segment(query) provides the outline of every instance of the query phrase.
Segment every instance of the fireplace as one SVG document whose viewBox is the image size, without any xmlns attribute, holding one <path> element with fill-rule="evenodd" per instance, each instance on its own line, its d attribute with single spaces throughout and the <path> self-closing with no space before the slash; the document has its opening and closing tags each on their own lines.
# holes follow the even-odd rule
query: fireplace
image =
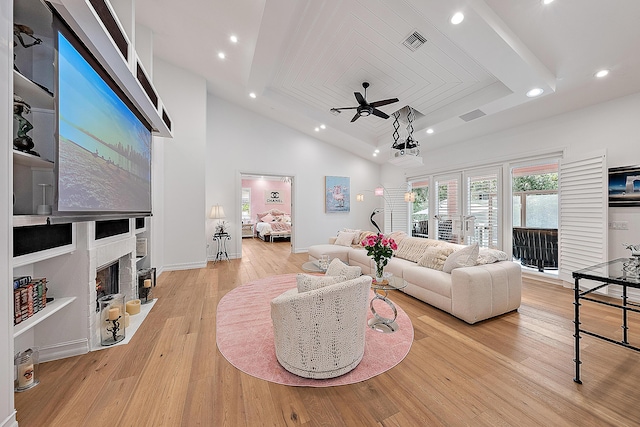
<svg viewBox="0 0 640 427">
<path fill-rule="evenodd" d="M 120 292 L 119 277 L 119 261 L 117 260 L 97 269 L 96 276 L 96 299 L 98 300 L 107 295 L 116 294 Z M 99 305 L 97 302 L 96 307 L 96 311 L 99 311 Z"/>
<path fill-rule="evenodd" d="M 138 289 L 135 250 L 136 241 L 135 236 L 128 236 L 124 238 L 115 237 L 105 241 L 101 241 L 89 250 L 90 262 L 89 276 L 91 280 L 89 290 L 89 311 L 90 349 L 102 349 L 99 322 L 99 299 L 104 296 L 115 294 L 123 294 L 126 301 L 138 298 Z"/>
</svg>

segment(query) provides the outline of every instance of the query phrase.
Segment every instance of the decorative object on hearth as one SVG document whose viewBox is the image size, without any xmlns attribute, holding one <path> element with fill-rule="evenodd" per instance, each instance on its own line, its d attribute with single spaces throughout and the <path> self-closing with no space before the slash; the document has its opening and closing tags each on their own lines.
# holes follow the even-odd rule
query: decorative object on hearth
<svg viewBox="0 0 640 427">
<path fill-rule="evenodd" d="M 381 283 L 384 279 L 384 267 L 387 265 L 388 261 L 392 256 L 394 250 L 397 250 L 397 245 L 393 238 L 386 238 L 383 234 L 379 233 L 380 234 L 369 236 L 362 241 L 361 244 L 367 251 L 367 255 L 373 259 L 376 265 L 375 280 L 377 283 Z"/>
<path fill-rule="evenodd" d="M 39 383 L 37 376 L 37 370 L 39 362 L 39 352 L 37 348 L 30 348 L 17 354 L 14 359 L 15 368 L 17 373 L 14 383 L 14 391 L 19 392 L 25 391 L 35 386 Z"/>
<path fill-rule="evenodd" d="M 140 299 L 140 304 L 145 304 L 149 303 L 153 301 L 152 288 L 155 287 L 156 279 L 156 272 L 155 268 L 150 268 L 146 269 L 142 269 L 138 270 L 137 274 L 138 278 L 138 295 Z"/>
<path fill-rule="evenodd" d="M 358 102 L 358 106 L 351 107 L 331 108 L 330 111 L 335 115 L 339 114 L 342 110 L 355 109 L 356 113 L 351 120 L 351 122 L 355 122 L 358 118 L 373 115 L 385 119 L 389 118 L 389 115 L 376 108 L 393 103 L 398 102 L 398 98 L 395 98 L 377 101 L 369 103 L 366 99 L 367 93 L 366 94 L 367 88 L 371 85 L 367 82 L 363 82 L 362 85 L 364 89 L 364 96 L 359 92 L 354 92 L 354 96 Z"/>
<path fill-rule="evenodd" d="M 13 142 L 14 148 L 18 150 L 35 156 L 39 156 L 38 153 L 32 150 L 35 145 L 31 137 L 27 133 L 33 129 L 33 126 L 22 114 L 29 114 L 31 110 L 31 106 L 24 101 L 20 96 L 14 94 L 14 105 L 13 107 L 14 119 L 18 122 L 17 135 Z"/>
<path fill-rule="evenodd" d="M 126 312 L 131 315 L 136 315 L 140 313 L 141 307 L 141 301 L 138 299 L 134 299 L 136 300 L 131 300 L 126 303 Z"/>
<path fill-rule="evenodd" d="M 101 346 L 110 346 L 122 341 L 125 337 L 125 326 L 123 316 L 125 309 L 124 294 L 111 294 L 99 299 L 100 311 L 99 315 L 100 321 Z"/>
</svg>

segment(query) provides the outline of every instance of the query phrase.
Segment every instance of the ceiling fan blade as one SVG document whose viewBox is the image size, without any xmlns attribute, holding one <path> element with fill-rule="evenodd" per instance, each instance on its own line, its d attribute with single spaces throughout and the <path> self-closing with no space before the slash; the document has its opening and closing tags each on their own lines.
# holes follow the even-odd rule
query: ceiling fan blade
<svg viewBox="0 0 640 427">
<path fill-rule="evenodd" d="M 359 112 L 357 112 L 352 119 L 351 122 L 355 122 L 360 116 Z"/>
<path fill-rule="evenodd" d="M 360 92 L 354 92 L 354 95 L 359 104 L 365 104 L 366 106 L 366 100 L 362 95 Z"/>
<path fill-rule="evenodd" d="M 341 110 L 356 109 L 360 107 L 341 107 L 339 108 L 332 108 L 329 110 L 334 111 L 339 111 Z"/>
<path fill-rule="evenodd" d="M 390 116 L 380 110 L 373 108 L 372 113 L 374 115 L 381 118 L 386 119 Z"/>
<path fill-rule="evenodd" d="M 382 106 L 397 102 L 399 101 L 398 98 L 392 98 L 394 99 L 389 99 L 377 101 L 370 103 L 369 105 L 375 108 L 376 107 Z"/>
</svg>

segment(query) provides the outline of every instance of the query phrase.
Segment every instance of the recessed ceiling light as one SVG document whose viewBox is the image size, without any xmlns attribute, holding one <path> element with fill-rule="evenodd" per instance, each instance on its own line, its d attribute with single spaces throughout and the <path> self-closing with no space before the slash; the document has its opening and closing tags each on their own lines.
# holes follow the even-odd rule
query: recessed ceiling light
<svg viewBox="0 0 640 427">
<path fill-rule="evenodd" d="M 553 2 L 555 0 L 544 0 L 541 2 L 545 5 L 547 5 Z"/>
<path fill-rule="evenodd" d="M 608 75 L 610 71 L 608 69 L 604 69 L 595 73 L 595 77 L 600 78 L 602 78 Z"/>
<path fill-rule="evenodd" d="M 434 132 L 435 131 L 431 128 L 430 128 L 426 130 L 426 133 L 429 134 L 433 134 Z"/>
<path fill-rule="evenodd" d="M 536 88 L 529 90 L 526 94 L 526 96 L 531 98 L 539 96 L 544 92 L 544 90 L 540 88 Z"/>
<path fill-rule="evenodd" d="M 373 152 L 377 154 L 381 151 L 378 149 L 377 149 Z"/>
<path fill-rule="evenodd" d="M 378 153 L 374 152 L 373 155 L 375 157 L 377 157 Z"/>
<path fill-rule="evenodd" d="M 254 92 L 250 92 L 252 93 L 249 93 L 249 96 L 254 99 L 256 98 L 256 94 Z"/>
<path fill-rule="evenodd" d="M 237 43 L 238 41 L 238 40 L 237 36 L 233 35 L 230 36 L 230 41 L 233 43 Z"/>
<path fill-rule="evenodd" d="M 319 127 L 315 127 L 314 131 L 315 129 L 315 132 L 319 132 L 320 130 L 320 128 Z"/>
<path fill-rule="evenodd" d="M 464 14 L 461 12 L 456 12 L 451 18 L 450 22 L 455 25 L 457 25 L 461 23 L 464 19 Z"/>
<path fill-rule="evenodd" d="M 326 125 L 322 124 L 320 126 L 321 129 L 326 129 Z"/>
<path fill-rule="evenodd" d="M 219 51 L 218 56 L 220 59 L 225 59 L 226 56 L 224 52 L 220 52 Z"/>
</svg>

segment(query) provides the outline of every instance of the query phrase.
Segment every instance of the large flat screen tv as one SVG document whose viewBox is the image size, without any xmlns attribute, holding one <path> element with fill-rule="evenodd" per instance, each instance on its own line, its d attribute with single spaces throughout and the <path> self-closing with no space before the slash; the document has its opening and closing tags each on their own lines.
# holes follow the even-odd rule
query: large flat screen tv
<svg viewBox="0 0 640 427">
<path fill-rule="evenodd" d="M 68 30 L 60 26 L 57 35 L 57 109 L 58 141 L 56 165 L 57 186 L 55 207 L 57 215 L 89 215 L 94 216 L 103 214 L 146 215 L 151 214 L 151 128 L 149 124 L 89 52 Z"/>
<path fill-rule="evenodd" d="M 622 206 L 620 207 L 640 206 L 640 165 L 610 168 L 608 172 L 609 178 L 608 188 L 609 200 L 609 206 L 612 207 Z"/>
</svg>

